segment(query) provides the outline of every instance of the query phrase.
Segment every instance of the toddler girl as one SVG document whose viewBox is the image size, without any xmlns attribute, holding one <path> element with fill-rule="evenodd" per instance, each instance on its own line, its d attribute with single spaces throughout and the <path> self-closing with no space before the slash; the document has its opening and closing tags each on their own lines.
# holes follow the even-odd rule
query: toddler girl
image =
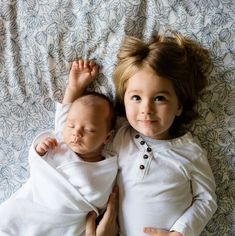
<svg viewBox="0 0 235 236">
<path fill-rule="evenodd" d="M 120 104 L 124 106 L 127 120 L 121 123 L 112 143 L 112 149 L 119 154 L 119 170 L 117 182 L 119 187 L 119 212 L 118 217 L 120 228 L 120 236 L 144 236 L 145 234 L 161 236 L 174 235 L 194 236 L 199 235 L 217 208 L 215 192 L 215 181 L 204 150 L 190 132 L 184 133 L 185 125 L 192 121 L 196 116 L 194 108 L 198 100 L 201 90 L 206 86 L 206 79 L 200 64 L 203 60 L 207 59 L 208 54 L 194 42 L 177 34 L 171 36 L 159 36 L 150 43 L 145 43 L 138 39 L 131 37 L 125 39 L 118 55 L 118 64 L 114 73 L 115 83 Z"/>
</svg>

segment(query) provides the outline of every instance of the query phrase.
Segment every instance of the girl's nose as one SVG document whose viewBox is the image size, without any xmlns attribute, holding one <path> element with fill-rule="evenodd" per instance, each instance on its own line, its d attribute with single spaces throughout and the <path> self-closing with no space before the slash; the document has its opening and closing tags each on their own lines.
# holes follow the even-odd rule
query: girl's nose
<svg viewBox="0 0 235 236">
<path fill-rule="evenodd" d="M 153 107 L 151 103 L 149 102 L 143 102 L 142 106 L 141 107 L 141 113 L 144 114 L 152 114 L 153 112 Z"/>
</svg>

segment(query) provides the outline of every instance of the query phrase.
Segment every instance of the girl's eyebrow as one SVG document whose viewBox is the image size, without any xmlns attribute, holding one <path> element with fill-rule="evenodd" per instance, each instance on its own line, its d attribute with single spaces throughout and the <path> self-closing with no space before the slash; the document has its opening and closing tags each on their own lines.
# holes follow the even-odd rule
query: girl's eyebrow
<svg viewBox="0 0 235 236">
<path fill-rule="evenodd" d="M 158 93 L 163 94 L 170 95 L 170 92 L 165 90 L 161 90 L 163 91 L 158 91 L 157 94 L 160 94 Z"/>
<path fill-rule="evenodd" d="M 166 90 L 159 90 L 161 91 L 156 91 L 156 94 L 161 94 L 170 95 L 170 92 Z M 131 90 L 127 92 L 129 93 L 127 94 L 137 93 L 141 94 L 143 92 L 140 90 Z"/>
<path fill-rule="evenodd" d="M 127 92 L 129 93 L 141 93 L 141 90 L 131 90 L 129 91 Z"/>
</svg>

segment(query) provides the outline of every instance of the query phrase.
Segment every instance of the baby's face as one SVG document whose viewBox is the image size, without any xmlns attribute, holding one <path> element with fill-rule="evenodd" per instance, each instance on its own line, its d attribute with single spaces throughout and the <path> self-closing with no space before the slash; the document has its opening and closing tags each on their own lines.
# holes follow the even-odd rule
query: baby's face
<svg viewBox="0 0 235 236">
<path fill-rule="evenodd" d="M 109 114 L 109 110 L 108 106 L 105 102 L 101 102 L 92 104 L 85 104 L 81 102 L 76 102 L 71 106 L 63 132 L 64 142 L 85 161 L 100 161 L 96 159 L 100 157 L 103 146 L 107 141 L 109 137 L 111 132 L 108 128 L 107 118 Z"/>
</svg>

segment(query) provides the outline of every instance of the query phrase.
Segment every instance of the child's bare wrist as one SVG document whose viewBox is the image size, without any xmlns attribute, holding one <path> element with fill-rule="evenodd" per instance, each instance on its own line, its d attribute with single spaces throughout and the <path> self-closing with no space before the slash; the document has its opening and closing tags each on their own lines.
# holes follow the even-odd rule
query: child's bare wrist
<svg viewBox="0 0 235 236">
<path fill-rule="evenodd" d="M 71 103 L 79 97 L 84 93 L 85 89 L 80 89 L 80 88 L 78 89 L 70 87 L 67 87 L 64 95 L 63 102 L 64 103 Z"/>
<path fill-rule="evenodd" d="M 175 231 L 173 231 L 169 234 L 172 236 L 182 236 L 184 235 L 180 233 Z"/>
<path fill-rule="evenodd" d="M 79 86 L 75 87 L 77 86 L 72 86 L 68 85 L 66 89 L 68 91 L 71 93 L 83 93 L 85 91 L 86 87 L 87 86 L 82 85 L 84 86 Z"/>
</svg>

